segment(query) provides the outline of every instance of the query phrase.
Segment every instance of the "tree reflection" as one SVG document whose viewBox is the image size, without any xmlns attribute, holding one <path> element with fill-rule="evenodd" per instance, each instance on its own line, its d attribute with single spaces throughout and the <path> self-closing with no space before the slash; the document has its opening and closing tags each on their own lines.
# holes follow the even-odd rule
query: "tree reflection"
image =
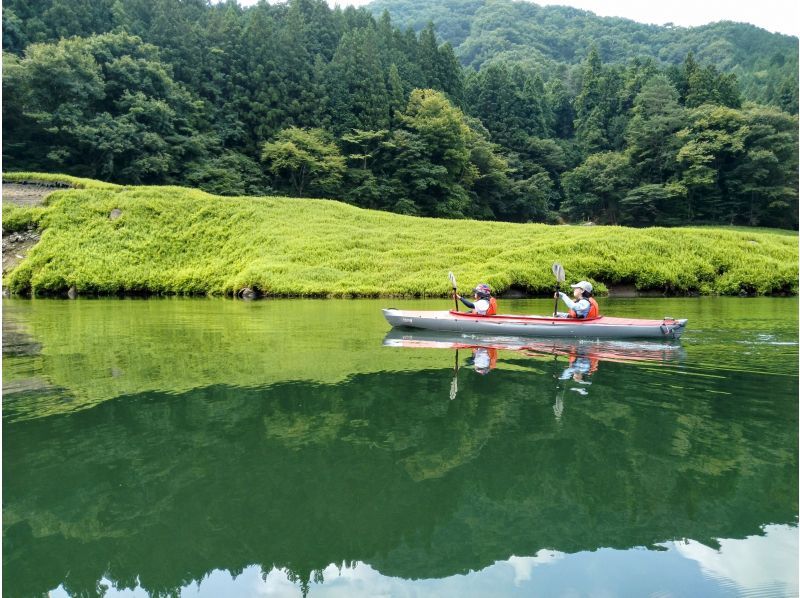
<svg viewBox="0 0 800 598">
<path fill-rule="evenodd" d="M 768 403 L 710 401 L 690 392 L 680 395 L 642 363 L 601 360 L 592 379 L 592 400 L 571 402 L 568 417 L 552 418 L 554 384 L 570 362 L 563 355 L 500 351 L 496 368 L 490 376 L 460 371 L 458 400 L 445 400 L 459 367 L 443 352 L 441 368 L 355 375 L 338 384 L 284 383 L 258 389 L 213 386 L 178 395 L 149 393 L 124 397 L 75 413 L 4 425 L 4 581 L 11 595 L 40 594 L 61 584 L 72 594 L 94 594 L 103 575 L 121 588 L 141 586 L 151 593 L 170 593 L 218 568 L 237 571 L 256 562 L 264 571 L 285 567 L 304 589 L 330 563 L 364 561 L 386 575 L 407 578 L 442 577 L 479 569 L 513 554 L 533 554 L 545 547 L 566 552 L 647 546 L 682 536 L 712 545 L 716 538 L 757 534 L 764 523 L 793 523 L 797 509 L 796 409 L 787 420 L 785 403 L 794 395 L 793 380 L 771 380 L 755 375 L 709 381 L 718 393 L 769 383 L 779 400 Z"/>
</svg>

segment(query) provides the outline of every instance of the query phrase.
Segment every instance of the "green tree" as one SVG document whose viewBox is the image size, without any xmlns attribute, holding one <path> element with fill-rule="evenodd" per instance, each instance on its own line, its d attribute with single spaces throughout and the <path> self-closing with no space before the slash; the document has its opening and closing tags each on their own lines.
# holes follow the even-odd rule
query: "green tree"
<svg viewBox="0 0 800 598">
<path fill-rule="evenodd" d="M 587 155 L 610 147 L 608 124 L 611 113 L 609 86 L 609 79 L 602 64 L 596 48 L 592 48 L 583 65 L 582 82 L 581 91 L 574 100 L 575 118 L 575 134 L 579 144 Z"/>
<path fill-rule="evenodd" d="M 551 222 L 555 220 L 554 204 L 557 198 L 557 192 L 553 180 L 545 171 L 534 166 L 533 170 L 537 171 L 525 178 L 519 178 L 511 182 L 511 201 L 507 207 L 510 214 L 499 213 L 506 219 L 524 222 Z"/>
<path fill-rule="evenodd" d="M 396 124 L 398 112 L 402 110 L 405 105 L 406 100 L 405 96 L 403 83 L 397 65 L 392 62 L 389 68 L 386 87 L 388 98 L 389 122 L 392 127 Z"/>
<path fill-rule="evenodd" d="M 590 155 L 583 164 L 561 176 L 565 195 L 562 211 L 572 219 L 585 219 L 593 222 L 618 223 L 620 214 L 620 202 L 633 184 L 633 172 L 626 155 L 618 152 L 605 152 Z"/>
<path fill-rule="evenodd" d="M 543 81 L 541 75 L 537 74 L 533 77 L 527 75 L 520 95 L 520 104 L 528 130 L 530 134 L 541 138 L 551 137 L 550 123 L 554 119 L 548 103 Z"/>
<path fill-rule="evenodd" d="M 570 97 L 564 84 L 558 77 L 548 82 L 546 88 L 547 100 L 552 112 L 552 120 L 550 126 L 557 138 L 564 139 L 568 139 L 572 137 L 574 133 L 574 126 L 575 112 Z"/>
<path fill-rule="evenodd" d="M 519 147 L 524 143 L 526 132 L 523 121 L 519 114 L 519 95 L 515 86 L 511 79 L 509 69 L 504 63 L 489 65 L 467 79 L 465 97 L 470 114 L 481 117 L 483 123 L 497 141 L 508 147 Z"/>
<path fill-rule="evenodd" d="M 20 63 L 20 58 L 13 54 L 4 51 L 2 68 L 3 74 L 3 136 L 2 153 L 6 168 L 14 168 L 22 170 L 45 170 L 42 166 L 45 162 L 42 155 L 46 151 L 39 143 L 40 128 L 35 119 L 25 115 L 27 88 L 25 81 L 27 75 Z M 89 88 L 93 87 L 89 82 Z"/>
<path fill-rule="evenodd" d="M 308 193 L 322 197 L 331 197 L 336 195 L 346 167 L 345 161 L 329 134 L 322 129 L 301 129 L 294 126 L 281 131 L 272 141 L 264 143 L 261 158 L 269 172 L 273 174 L 277 188 L 287 189 L 292 196 L 304 196 Z"/>
<path fill-rule="evenodd" d="M 315 37 L 317 33 L 310 29 L 308 22 L 307 0 L 297 0 L 290 3 L 285 20 L 277 30 L 276 41 L 278 78 L 282 91 L 280 100 L 283 104 L 285 116 L 280 126 L 314 127 L 321 124 L 322 116 L 326 111 L 324 80 L 320 78 L 325 73 L 315 69 L 315 58 L 313 50 L 320 47 Z M 314 10 L 325 10 L 326 7 L 318 6 L 318 1 L 314 0 Z"/>
<path fill-rule="evenodd" d="M 439 61 L 440 60 L 434 25 L 431 20 L 426 27 L 419 34 L 419 39 L 417 49 L 417 60 L 424 77 L 424 86 L 432 89 L 443 90 L 444 86 L 444 82 L 441 77 Z"/>
<path fill-rule="evenodd" d="M 431 216 L 456 217 L 491 217 L 502 207 L 497 204 L 510 182 L 507 177 L 508 165 L 496 146 L 488 142 L 486 130 L 479 123 L 468 118 L 439 91 L 418 89 L 412 92 L 406 109 L 401 115 L 401 125 L 383 145 L 382 159 L 378 169 L 387 180 L 386 188 L 391 192 L 392 210 Z"/>
<path fill-rule="evenodd" d="M 245 155 L 231 151 L 227 151 L 210 159 L 204 160 L 191 167 L 187 173 L 186 178 L 187 182 L 208 192 L 217 195 L 239 196 L 248 195 L 267 195 L 271 190 L 258 163 Z"/>
<path fill-rule="evenodd" d="M 796 72 L 793 76 L 786 77 L 781 83 L 778 95 L 777 101 L 780 108 L 789 113 L 794 115 L 798 115 L 798 77 Z"/>
<path fill-rule="evenodd" d="M 328 70 L 328 89 L 330 105 L 330 113 L 334 131 L 340 133 L 356 129 L 378 129 L 387 128 L 389 124 L 389 99 L 379 58 L 375 32 L 372 28 L 354 30 L 343 35 Z"/>
<path fill-rule="evenodd" d="M 469 144 L 474 134 L 466 124 L 464 114 L 457 108 L 440 92 L 433 90 L 413 90 L 401 122 L 404 127 L 419 136 L 431 151 L 430 155 L 432 160 L 443 165 L 447 169 L 448 177 L 454 180 L 461 180 L 469 169 Z"/>
<path fill-rule="evenodd" d="M 340 138 L 348 151 L 346 156 L 351 165 L 347 170 L 345 181 L 345 191 L 343 199 L 362 207 L 380 209 L 388 207 L 392 204 L 386 202 L 384 196 L 386 194 L 385 179 L 380 178 L 373 173 L 373 162 L 378 158 L 384 143 L 389 135 L 389 130 L 368 131 L 355 129 L 350 133 L 344 135 Z"/>
<path fill-rule="evenodd" d="M 656 76 L 648 81 L 636 96 L 632 111 L 633 115 L 628 125 L 625 136 L 632 164 L 638 176 L 641 180 L 653 183 L 663 183 L 674 174 L 677 167 L 675 157 L 680 145 L 675 133 L 684 127 L 686 122 L 684 111 L 678 104 L 678 93 L 665 76 Z"/>
<path fill-rule="evenodd" d="M 736 212 L 728 182 L 730 170 L 745 151 L 745 141 L 748 131 L 746 120 L 740 111 L 726 107 L 705 104 L 689 112 L 689 125 L 677 133 L 682 145 L 676 156 L 680 170 L 681 182 L 687 189 L 686 220 L 691 221 L 697 218 L 710 221 L 734 221 Z"/>
<path fill-rule="evenodd" d="M 442 92 L 432 90 L 413 90 L 406 109 L 400 116 L 400 128 L 384 143 L 385 157 L 384 167 L 392 180 L 391 186 L 397 191 L 393 201 L 405 212 L 411 211 L 430 216 L 465 217 L 470 211 L 470 201 L 464 183 L 468 186 L 474 176 L 474 170 L 470 167 L 468 142 L 471 132 L 464 121 L 464 115 L 449 102 Z"/>
<path fill-rule="evenodd" d="M 741 98 L 737 79 L 734 73 L 721 74 L 714 65 L 702 66 L 695 61 L 693 52 L 689 52 L 681 68 L 674 69 L 669 73 L 679 94 L 679 101 L 690 109 L 706 103 L 721 104 L 735 109 L 741 106 Z"/>
<path fill-rule="evenodd" d="M 6 7 L 2 12 L 2 20 L 3 50 L 12 53 L 21 54 L 28 42 L 23 21 L 19 18 L 14 10 Z"/>
<path fill-rule="evenodd" d="M 771 107 L 751 105 L 742 110 L 748 126 L 744 142 L 746 154 L 734 164 L 728 177 L 728 190 L 733 196 L 732 201 L 736 219 L 738 223 L 756 226 L 775 226 L 796 228 L 798 223 L 798 161 L 797 118 Z"/>
<path fill-rule="evenodd" d="M 506 158 L 500 153 L 501 149 L 498 145 L 489 142 L 487 132 L 477 121 L 467 122 L 473 132 L 469 143 L 470 151 L 470 164 L 474 167 L 475 177 L 470 187 L 470 192 L 473 198 L 473 205 L 470 216 L 474 218 L 485 219 L 523 220 L 531 218 L 531 211 L 521 210 L 525 213 L 518 213 L 520 205 L 514 205 L 510 199 L 514 192 L 513 182 L 509 177 L 510 167 Z"/>
<path fill-rule="evenodd" d="M 463 101 L 464 85 L 464 79 L 461 66 L 450 43 L 444 43 L 437 49 L 437 62 L 438 78 L 442 89 L 456 105 L 461 105 Z"/>
<path fill-rule="evenodd" d="M 686 190 L 682 185 L 675 183 L 668 184 L 645 184 L 629 191 L 620 201 L 620 223 L 635 226 L 643 226 L 673 224 L 680 224 L 680 219 L 673 216 L 683 212 L 681 205 L 685 199 Z"/>
<path fill-rule="evenodd" d="M 168 67 L 159 61 L 158 49 L 124 32 L 90 37 L 64 39 L 55 44 L 34 44 L 28 47 L 24 58 L 13 66 L 5 83 L 16 89 L 12 98 L 21 104 L 8 108 L 25 121 L 10 123 L 12 130 L 27 131 L 49 151 L 39 159 L 37 166 L 43 170 L 61 170 L 80 175 L 121 182 L 166 182 L 179 179 L 184 163 L 202 155 L 215 141 L 198 133 L 199 106 L 187 91 L 172 80 Z"/>
</svg>

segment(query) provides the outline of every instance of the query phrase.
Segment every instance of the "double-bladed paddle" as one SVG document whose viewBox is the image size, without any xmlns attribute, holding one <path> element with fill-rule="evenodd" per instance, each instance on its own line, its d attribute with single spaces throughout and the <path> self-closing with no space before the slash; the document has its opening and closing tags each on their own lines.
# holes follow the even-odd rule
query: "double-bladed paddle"
<svg viewBox="0 0 800 598">
<path fill-rule="evenodd" d="M 565 273 L 563 268 L 560 263 L 554 263 L 552 266 L 552 271 L 556 279 L 556 293 L 560 292 L 560 284 L 565 281 Z M 558 298 L 556 295 L 555 300 L 553 316 L 555 318 L 557 314 Z"/>
</svg>

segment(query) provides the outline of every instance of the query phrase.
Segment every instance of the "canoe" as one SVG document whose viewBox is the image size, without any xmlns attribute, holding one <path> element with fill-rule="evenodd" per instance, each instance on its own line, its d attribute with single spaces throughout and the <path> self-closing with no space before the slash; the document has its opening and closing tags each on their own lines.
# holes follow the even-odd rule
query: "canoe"
<svg viewBox="0 0 800 598">
<path fill-rule="evenodd" d="M 418 311 L 389 308 L 383 310 L 384 317 L 392 327 L 497 335 L 593 338 L 654 338 L 671 340 L 678 339 L 683 332 L 688 320 L 665 317 L 660 320 L 652 320 L 603 316 L 584 320 L 531 315 L 505 315 L 481 316 L 466 312 L 448 311 Z"/>
</svg>

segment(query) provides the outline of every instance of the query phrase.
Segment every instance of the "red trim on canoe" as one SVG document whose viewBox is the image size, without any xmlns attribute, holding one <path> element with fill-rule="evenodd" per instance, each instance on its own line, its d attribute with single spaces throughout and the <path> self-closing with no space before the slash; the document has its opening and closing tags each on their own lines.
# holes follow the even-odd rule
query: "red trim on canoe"
<svg viewBox="0 0 800 598">
<path fill-rule="evenodd" d="M 650 327 L 664 324 L 671 325 L 676 325 L 678 320 L 649 320 L 633 318 L 620 318 L 601 315 L 593 319 L 555 318 L 546 316 L 524 315 L 504 315 L 482 316 L 467 312 L 457 312 L 451 309 L 448 314 L 464 319 L 468 318 L 477 321 L 494 322 L 500 324 L 505 322 L 532 323 L 550 323 L 560 325 L 578 325 L 592 323 L 600 325 L 608 325 L 645 326 Z M 424 317 L 424 312 L 409 312 Z"/>
</svg>

